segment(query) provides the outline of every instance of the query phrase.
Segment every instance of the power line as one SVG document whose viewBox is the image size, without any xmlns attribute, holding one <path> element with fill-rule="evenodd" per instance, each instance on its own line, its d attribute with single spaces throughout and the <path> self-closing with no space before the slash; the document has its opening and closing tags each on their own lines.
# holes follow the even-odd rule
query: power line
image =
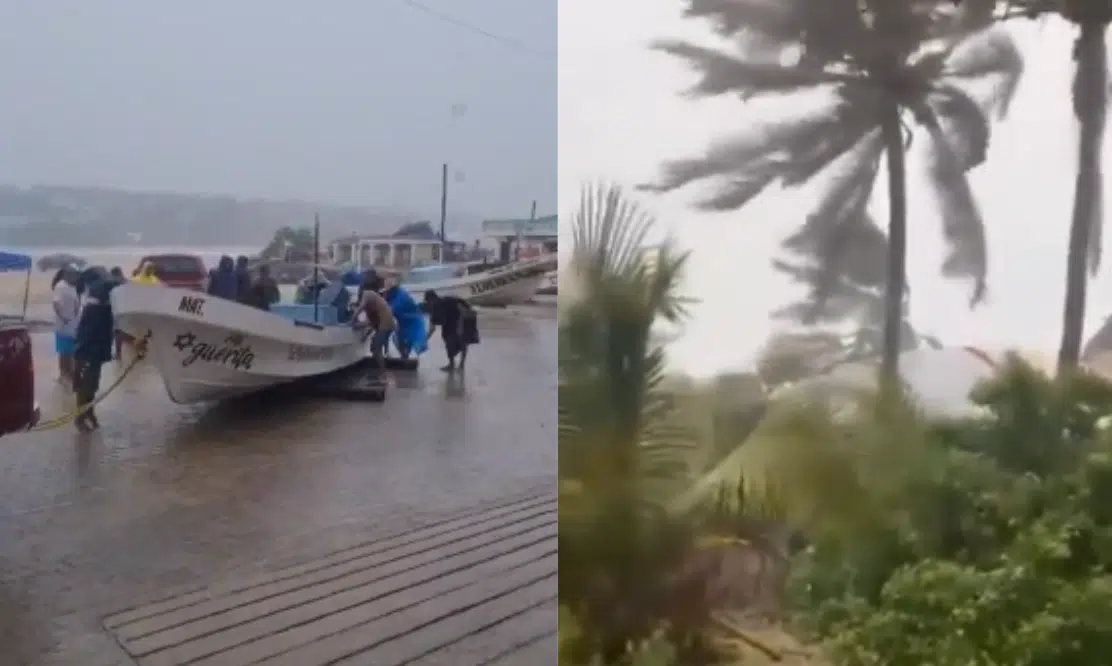
<svg viewBox="0 0 1112 666">
<path fill-rule="evenodd" d="M 503 46 L 512 50 L 539 55 L 551 55 L 547 52 L 538 50 L 515 39 L 493 32 L 440 10 L 424 3 L 419 0 L 397 0 L 407 6 L 448 24 L 501 44 Z"/>
</svg>

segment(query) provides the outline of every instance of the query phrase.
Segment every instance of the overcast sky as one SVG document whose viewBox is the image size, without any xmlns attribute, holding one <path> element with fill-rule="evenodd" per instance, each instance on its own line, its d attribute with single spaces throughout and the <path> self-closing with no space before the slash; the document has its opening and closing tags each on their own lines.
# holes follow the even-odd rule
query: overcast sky
<svg viewBox="0 0 1112 666">
<path fill-rule="evenodd" d="M 554 209 L 556 198 L 556 12 L 554 0 L 536 3 L 513 0 L 421 0 L 424 5 L 523 46 L 513 47 L 437 18 L 401 0 L 193 0 L 184 3 L 141 0 L 11 0 L 0 5 L 0 182 L 70 184 L 360 203 L 433 211 L 439 207 L 440 164 L 452 164 L 452 201 L 459 209 L 486 216 L 527 215 L 535 198 L 542 213 Z"/>
<path fill-rule="evenodd" d="M 951 342 L 992 347 L 1024 347 L 1054 353 L 1060 335 L 1065 256 L 1075 163 L 1075 128 L 1069 99 L 1071 30 L 1065 25 L 1023 25 L 1016 31 L 1027 60 L 1027 72 L 1009 119 L 996 128 L 988 161 L 972 178 L 987 222 L 990 248 L 990 303 L 970 313 L 964 285 L 944 282 L 937 277 L 942 247 L 936 218 L 911 181 L 910 275 L 914 324 Z M 573 213 L 581 181 L 600 178 L 631 185 L 651 179 L 662 160 L 697 154 L 711 138 L 724 136 L 745 125 L 747 114 L 761 111 L 734 101 L 691 102 L 677 95 L 694 82 L 694 76 L 666 56 L 646 50 L 653 38 L 705 35 L 699 24 L 679 19 L 682 4 L 675 0 L 561 0 L 559 4 L 560 212 Z M 673 347 L 677 365 L 699 375 L 748 365 L 772 328 L 765 314 L 790 298 L 795 292 L 767 267 L 779 240 L 801 221 L 811 202 L 805 195 L 777 194 L 763 198 L 741 213 L 712 215 L 691 210 L 698 189 L 667 196 L 638 197 L 694 254 L 688 292 L 702 301 L 683 338 Z M 1090 288 L 1087 335 L 1112 311 L 1112 274 L 1108 265 Z M 883 221 L 885 208 L 873 204 Z"/>
</svg>

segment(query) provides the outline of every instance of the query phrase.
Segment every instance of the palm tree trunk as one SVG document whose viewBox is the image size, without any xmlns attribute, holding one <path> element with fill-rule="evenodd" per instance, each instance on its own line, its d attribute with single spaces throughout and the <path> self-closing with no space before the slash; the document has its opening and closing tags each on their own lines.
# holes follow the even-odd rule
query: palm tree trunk
<svg viewBox="0 0 1112 666">
<path fill-rule="evenodd" d="M 901 344 L 900 337 L 903 319 L 903 302 L 906 285 L 907 207 L 906 194 L 906 160 L 903 130 L 898 107 L 894 105 L 887 112 L 883 126 L 886 154 L 889 196 L 888 245 L 887 257 L 881 368 L 880 377 L 882 387 L 897 381 L 899 377 L 898 366 Z"/>
<path fill-rule="evenodd" d="M 1074 84 L 1074 110 L 1079 122 L 1078 161 L 1072 217 L 1068 244 L 1066 289 L 1063 314 L 1063 328 L 1058 360 L 1058 373 L 1068 372 L 1076 368 L 1080 360 L 1087 292 L 1087 268 L 1091 266 L 1090 253 L 1094 232 L 1101 223 L 1101 153 L 1106 116 L 1108 77 L 1105 38 L 1106 25 L 1101 22 L 1083 23 L 1075 48 L 1076 68 Z"/>
</svg>

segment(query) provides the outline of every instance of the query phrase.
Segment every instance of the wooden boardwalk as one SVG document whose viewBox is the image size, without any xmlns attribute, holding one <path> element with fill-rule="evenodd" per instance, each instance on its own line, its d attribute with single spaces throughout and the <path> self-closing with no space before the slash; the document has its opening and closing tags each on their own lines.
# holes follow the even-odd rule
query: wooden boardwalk
<svg viewBox="0 0 1112 666">
<path fill-rule="evenodd" d="M 369 665 L 532 666 L 556 662 L 557 601 L 557 510 L 555 498 L 541 495 L 446 519 L 415 530 L 336 552 L 320 559 L 248 579 L 233 581 L 115 613 L 103 619 L 104 626 L 140 666 L 245 666 L 252 663 L 279 666 Z"/>
</svg>

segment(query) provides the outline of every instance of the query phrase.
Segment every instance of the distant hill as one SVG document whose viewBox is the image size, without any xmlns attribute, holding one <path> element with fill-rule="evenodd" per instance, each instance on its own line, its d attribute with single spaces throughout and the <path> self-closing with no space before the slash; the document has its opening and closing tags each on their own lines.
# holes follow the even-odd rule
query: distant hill
<svg viewBox="0 0 1112 666">
<path fill-rule="evenodd" d="M 316 213 L 320 215 L 323 241 L 346 234 L 389 234 L 404 224 L 432 218 L 438 219 L 438 215 L 366 206 L 347 206 L 294 200 L 276 201 L 237 198 L 230 196 L 128 191 L 93 187 L 44 186 L 20 187 L 0 185 L 0 245 L 23 247 L 102 247 L 136 245 L 135 234 L 139 234 L 143 245 L 219 246 L 264 244 L 283 226 L 310 226 Z M 473 239 L 481 235 L 481 219 L 477 216 L 450 212 L 447 227 L 450 238 Z"/>
</svg>

